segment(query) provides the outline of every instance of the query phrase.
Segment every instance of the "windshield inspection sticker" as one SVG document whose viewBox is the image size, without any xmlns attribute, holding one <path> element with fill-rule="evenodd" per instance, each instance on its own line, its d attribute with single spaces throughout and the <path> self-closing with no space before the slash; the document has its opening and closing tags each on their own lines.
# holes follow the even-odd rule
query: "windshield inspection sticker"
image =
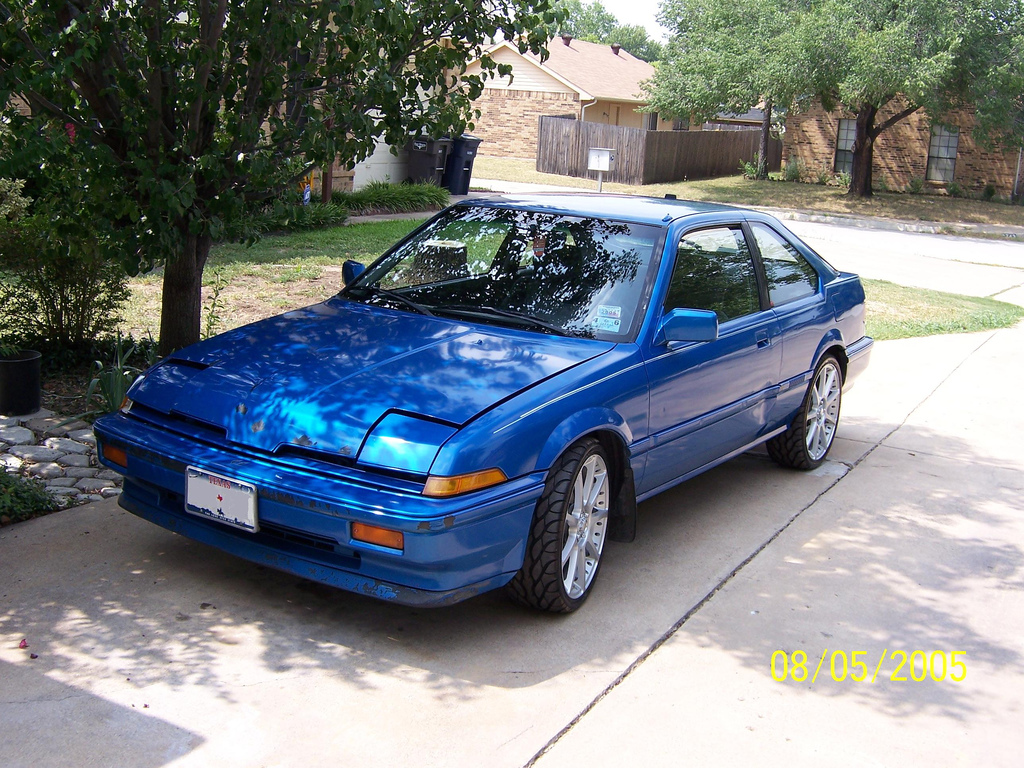
<svg viewBox="0 0 1024 768">
<path fill-rule="evenodd" d="M 606 317 L 598 317 L 593 320 L 593 325 L 596 329 L 611 332 L 619 332 L 620 328 L 621 320 L 616 318 Z"/>
<path fill-rule="evenodd" d="M 621 307 L 609 305 L 598 305 L 598 318 L 608 318 L 621 319 Z"/>
</svg>

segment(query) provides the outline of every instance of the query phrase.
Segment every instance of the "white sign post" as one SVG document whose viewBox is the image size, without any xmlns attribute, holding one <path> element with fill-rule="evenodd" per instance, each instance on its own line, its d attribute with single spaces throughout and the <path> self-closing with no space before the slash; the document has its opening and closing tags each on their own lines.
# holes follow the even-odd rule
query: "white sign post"
<svg viewBox="0 0 1024 768">
<path fill-rule="evenodd" d="M 598 172 L 598 181 L 597 192 L 601 194 L 603 182 L 603 173 L 611 170 L 611 166 L 615 159 L 614 154 L 615 149 L 609 148 L 595 148 L 591 147 L 588 152 L 588 170 Z"/>
</svg>

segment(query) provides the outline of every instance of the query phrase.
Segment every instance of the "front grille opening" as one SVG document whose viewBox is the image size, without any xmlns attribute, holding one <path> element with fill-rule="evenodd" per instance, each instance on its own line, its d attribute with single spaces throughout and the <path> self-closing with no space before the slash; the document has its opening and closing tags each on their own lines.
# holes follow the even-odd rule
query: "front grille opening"
<svg viewBox="0 0 1024 768">
<path fill-rule="evenodd" d="M 313 548 L 323 551 L 333 552 L 337 551 L 338 542 L 330 538 L 306 532 L 300 532 L 273 524 L 260 523 L 260 532 L 272 537 L 287 541 L 291 543 Z"/>
</svg>

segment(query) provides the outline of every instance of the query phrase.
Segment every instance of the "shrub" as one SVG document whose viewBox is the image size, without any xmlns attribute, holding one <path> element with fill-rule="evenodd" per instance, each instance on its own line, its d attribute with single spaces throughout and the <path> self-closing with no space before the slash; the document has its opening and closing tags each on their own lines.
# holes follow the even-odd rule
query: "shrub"
<svg viewBox="0 0 1024 768">
<path fill-rule="evenodd" d="M 113 331 L 120 320 L 120 309 L 128 297 L 127 276 L 120 263 L 104 249 L 103 240 L 90 231 L 87 223 L 83 223 L 81 235 L 58 234 L 50 222 L 40 214 L 0 225 L 0 269 L 5 285 L 0 300 L 4 305 L 0 321 L 0 335 L 19 337 L 40 337 L 61 348 L 77 349 L 86 346 L 103 334 Z"/>
<path fill-rule="evenodd" d="M 751 179 L 756 179 L 757 175 L 757 163 L 750 161 L 741 161 L 739 165 L 739 169 L 744 178 Z"/>
<path fill-rule="evenodd" d="M 797 182 L 802 181 L 805 175 L 805 167 L 802 161 L 790 158 L 785 165 L 784 170 L 784 178 L 786 181 Z"/>
<path fill-rule="evenodd" d="M 838 174 L 837 178 L 839 185 L 845 188 L 849 188 L 852 181 L 852 175 L 848 172 L 845 171 Z"/>
<path fill-rule="evenodd" d="M 229 232 L 230 239 L 254 239 L 260 235 L 269 232 L 284 232 L 308 230 L 344 224 L 348 216 L 347 210 L 333 202 L 326 204 L 318 202 L 302 205 L 301 199 L 289 197 L 258 208 L 252 211 Z"/>
<path fill-rule="evenodd" d="M 922 194 L 925 187 L 924 179 L 920 177 L 912 177 L 907 186 L 906 191 L 911 194 Z"/>
<path fill-rule="evenodd" d="M 994 184 L 989 183 L 984 186 L 982 193 L 982 199 L 986 201 L 991 201 L 995 197 L 996 191 Z"/>
<path fill-rule="evenodd" d="M 450 202 L 450 193 L 445 189 L 431 183 L 397 184 L 381 181 L 373 181 L 362 189 L 355 192 L 333 192 L 332 203 L 343 206 L 354 213 L 384 213 L 415 212 L 446 207 Z"/>
<path fill-rule="evenodd" d="M 21 194 L 25 184 L 22 180 L 12 180 L 0 177 L 0 220 L 17 220 L 26 213 L 31 201 Z"/>
<path fill-rule="evenodd" d="M 961 198 L 965 196 L 965 192 L 962 186 L 956 182 L 950 182 L 947 186 L 947 193 L 952 197 L 957 198 Z"/>
<path fill-rule="evenodd" d="M 19 522 L 57 509 L 56 502 L 39 481 L 23 478 L 0 470 L 0 520 L 6 518 L 6 522 Z"/>
<path fill-rule="evenodd" d="M 826 164 L 823 164 L 815 170 L 815 182 L 819 185 L 828 185 L 832 180 L 834 176 L 833 172 L 830 166 Z"/>
</svg>

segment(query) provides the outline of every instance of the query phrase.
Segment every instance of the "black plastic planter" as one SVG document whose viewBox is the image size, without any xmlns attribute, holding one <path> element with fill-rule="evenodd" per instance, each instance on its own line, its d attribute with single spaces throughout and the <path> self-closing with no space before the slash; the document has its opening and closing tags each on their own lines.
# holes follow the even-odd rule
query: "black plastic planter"
<svg viewBox="0 0 1024 768">
<path fill-rule="evenodd" d="M 25 415 L 39 411 L 41 404 L 41 384 L 40 371 L 41 355 L 38 351 L 26 350 L 7 356 L 0 357 L 0 415 Z"/>
</svg>

